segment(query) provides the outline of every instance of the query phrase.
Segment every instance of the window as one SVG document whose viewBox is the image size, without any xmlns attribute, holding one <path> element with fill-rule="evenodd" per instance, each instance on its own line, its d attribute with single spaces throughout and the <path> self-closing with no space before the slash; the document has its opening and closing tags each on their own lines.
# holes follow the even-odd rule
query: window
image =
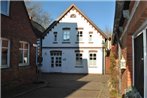
<svg viewBox="0 0 147 98">
<path fill-rule="evenodd" d="M 9 59 L 10 55 L 10 41 L 7 39 L 2 38 L 1 43 L 2 48 L 1 49 L 1 55 L 2 53 L 1 58 L 1 65 L 0 63 L 1 67 L 2 68 L 8 68 L 9 66 L 10 60 L 9 62 L 10 57 Z"/>
<path fill-rule="evenodd" d="M 52 51 L 50 52 L 51 58 L 51 67 L 61 67 L 62 63 L 62 52 L 60 51 Z"/>
<path fill-rule="evenodd" d="M 57 39 L 57 32 L 54 32 L 54 40 L 56 43 Z"/>
<path fill-rule="evenodd" d="M 76 15 L 75 14 L 71 14 L 70 17 L 71 18 L 76 18 Z"/>
<path fill-rule="evenodd" d="M 94 33 L 90 32 L 89 33 L 89 42 L 92 42 L 92 34 Z"/>
<path fill-rule="evenodd" d="M 76 55 L 76 65 L 82 65 L 82 53 L 77 52 Z"/>
<path fill-rule="evenodd" d="M 77 37 L 77 41 L 82 41 L 83 33 L 82 31 L 78 31 Z"/>
<path fill-rule="evenodd" d="M 4 0 L 6 1 L 1 1 L 1 13 L 8 16 L 9 14 L 9 1 Z"/>
<path fill-rule="evenodd" d="M 20 66 L 23 65 L 21 66 L 25 65 L 29 65 L 29 44 L 26 42 L 20 41 L 19 46 L 19 64 Z"/>
<path fill-rule="evenodd" d="M 96 64 L 96 53 L 92 52 L 90 52 L 89 55 L 89 62 L 90 66 L 95 66 Z"/>
<path fill-rule="evenodd" d="M 63 33 L 63 41 L 69 41 L 70 39 L 70 31 L 68 30 L 64 30 Z"/>
</svg>

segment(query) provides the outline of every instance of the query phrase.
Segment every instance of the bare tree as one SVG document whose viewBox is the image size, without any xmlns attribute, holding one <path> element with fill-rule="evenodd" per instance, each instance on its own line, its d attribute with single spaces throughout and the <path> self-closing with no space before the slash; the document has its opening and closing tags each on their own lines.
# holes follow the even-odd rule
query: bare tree
<svg viewBox="0 0 147 98">
<path fill-rule="evenodd" d="M 45 28 L 47 28 L 52 20 L 49 14 L 42 9 L 42 5 L 38 2 L 32 1 L 26 1 L 25 4 L 26 5 L 29 16 L 33 21 L 35 21 L 41 25 Z"/>
<path fill-rule="evenodd" d="M 111 37 L 113 31 L 112 30 L 110 27 L 106 26 L 104 30 L 104 32 L 108 35 L 106 36 Z"/>
</svg>

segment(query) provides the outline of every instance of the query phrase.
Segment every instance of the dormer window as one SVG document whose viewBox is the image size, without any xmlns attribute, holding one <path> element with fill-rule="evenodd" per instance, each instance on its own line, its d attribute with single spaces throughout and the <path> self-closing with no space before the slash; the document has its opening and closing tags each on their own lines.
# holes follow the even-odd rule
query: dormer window
<svg viewBox="0 0 147 98">
<path fill-rule="evenodd" d="M 9 1 L 1 1 L 1 14 L 3 14 L 9 16 Z"/>
<path fill-rule="evenodd" d="M 75 14 L 71 14 L 70 17 L 71 18 L 76 18 L 76 15 Z"/>
</svg>

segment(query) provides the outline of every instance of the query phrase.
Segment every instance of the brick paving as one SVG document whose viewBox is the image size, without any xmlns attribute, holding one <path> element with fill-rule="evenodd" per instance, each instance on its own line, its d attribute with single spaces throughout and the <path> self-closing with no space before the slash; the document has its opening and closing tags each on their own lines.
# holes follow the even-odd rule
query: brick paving
<svg viewBox="0 0 147 98">
<path fill-rule="evenodd" d="M 22 88 L 23 89 L 18 91 L 16 90 L 6 92 L 4 92 L 8 94 L 1 94 L 3 95 L 2 98 L 109 98 L 109 93 L 107 84 L 108 84 L 107 82 L 109 78 L 109 76 L 107 75 L 86 74 L 87 75 L 73 74 L 42 74 L 40 79 L 38 80 L 45 81 L 45 83 L 43 84 L 33 84 L 26 87 Z"/>
</svg>

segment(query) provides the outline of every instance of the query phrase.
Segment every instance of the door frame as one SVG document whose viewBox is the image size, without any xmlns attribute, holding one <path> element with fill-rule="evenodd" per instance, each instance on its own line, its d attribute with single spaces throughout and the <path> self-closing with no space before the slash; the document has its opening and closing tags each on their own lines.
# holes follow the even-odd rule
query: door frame
<svg viewBox="0 0 147 98">
<path fill-rule="evenodd" d="M 62 51 L 50 51 L 50 66 L 51 72 L 58 72 L 58 73 L 62 72 Z M 59 66 L 56 66 L 56 59 L 58 56 L 58 60 L 60 56 L 61 58 L 61 66 L 57 65 Z M 51 52 L 61 52 L 61 56 L 57 55 L 55 55 L 51 56 Z M 54 64 L 52 68 L 52 58 L 51 60 L 52 56 L 54 59 Z"/>
<path fill-rule="evenodd" d="M 143 34 L 143 48 L 144 56 L 143 54 L 144 59 L 144 96 L 142 97 L 147 98 L 147 71 L 145 69 L 147 69 L 147 21 L 132 35 L 132 51 L 133 49 L 132 53 L 132 57 L 133 63 L 132 61 L 133 65 L 132 63 L 133 67 L 133 87 L 135 85 L 134 80 L 135 82 L 135 78 L 134 67 L 135 66 L 134 61 L 135 57 L 134 56 L 134 47 L 135 41 L 134 43 L 135 37 L 136 39 L 139 35 L 140 37 L 140 34 Z"/>
</svg>

